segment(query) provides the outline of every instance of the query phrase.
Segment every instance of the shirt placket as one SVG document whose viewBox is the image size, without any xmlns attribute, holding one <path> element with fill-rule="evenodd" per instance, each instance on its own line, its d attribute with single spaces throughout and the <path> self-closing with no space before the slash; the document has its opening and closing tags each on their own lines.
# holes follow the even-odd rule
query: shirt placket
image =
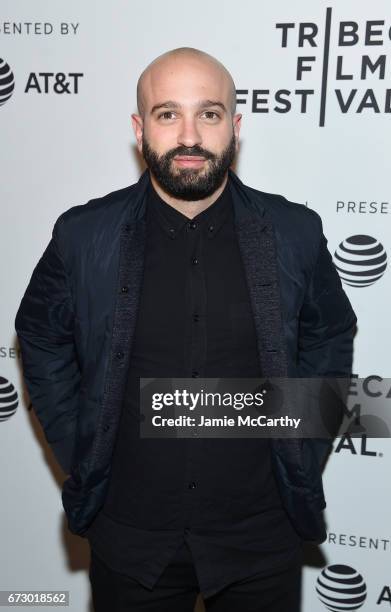
<svg viewBox="0 0 391 612">
<path fill-rule="evenodd" d="M 184 349 L 186 378 L 196 378 L 205 376 L 207 334 L 206 333 L 206 300 L 205 265 L 203 243 L 203 228 L 197 220 L 191 220 L 186 226 L 188 269 L 186 288 L 186 316 L 187 320 Z M 198 460 L 202 439 L 196 439 L 196 431 L 194 437 L 187 440 L 186 451 L 186 465 L 184 485 L 184 526 L 190 527 L 192 523 L 192 517 L 197 517 L 200 499 L 200 488 L 202 484 L 199 479 L 200 469 Z"/>
</svg>

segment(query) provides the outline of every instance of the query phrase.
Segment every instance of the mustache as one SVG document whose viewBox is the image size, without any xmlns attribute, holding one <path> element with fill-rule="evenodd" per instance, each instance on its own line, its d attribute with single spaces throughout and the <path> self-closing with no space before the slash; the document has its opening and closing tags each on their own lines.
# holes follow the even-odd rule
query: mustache
<svg viewBox="0 0 391 612">
<path fill-rule="evenodd" d="M 204 149 L 198 145 L 194 145 L 193 147 L 180 146 L 167 152 L 164 156 L 167 160 L 171 160 L 178 155 L 181 156 L 201 156 L 208 160 L 215 160 L 217 156 L 205 149 Z"/>
</svg>

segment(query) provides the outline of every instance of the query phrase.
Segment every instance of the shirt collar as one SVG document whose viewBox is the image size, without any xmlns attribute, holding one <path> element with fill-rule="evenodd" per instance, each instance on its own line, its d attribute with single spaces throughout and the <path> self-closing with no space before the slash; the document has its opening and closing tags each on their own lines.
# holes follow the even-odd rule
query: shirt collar
<svg viewBox="0 0 391 612">
<path fill-rule="evenodd" d="M 175 239 L 182 230 L 189 231 L 198 226 L 205 232 L 208 238 L 213 238 L 224 222 L 232 208 L 231 196 L 228 184 L 229 178 L 224 189 L 220 195 L 208 208 L 201 212 L 191 220 L 162 199 L 154 188 L 152 182 L 150 183 L 148 197 L 148 204 L 151 213 L 156 219 L 163 230 L 170 238 Z"/>
</svg>

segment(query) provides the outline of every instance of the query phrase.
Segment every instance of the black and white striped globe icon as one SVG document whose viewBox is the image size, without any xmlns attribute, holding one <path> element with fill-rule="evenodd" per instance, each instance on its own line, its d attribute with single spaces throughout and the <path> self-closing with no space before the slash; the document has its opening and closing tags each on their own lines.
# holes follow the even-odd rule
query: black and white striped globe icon
<svg viewBox="0 0 391 612">
<path fill-rule="evenodd" d="M 367 592 L 366 584 L 361 574 L 351 567 L 346 565 L 330 565 L 323 569 L 317 580 L 316 589 L 319 598 L 326 608 L 332 612 L 355 611 L 359 609 L 364 603 L 366 598 Z"/>
<path fill-rule="evenodd" d="M 18 405 L 18 395 L 16 390 L 13 384 L 5 378 L 0 376 L 0 422 L 7 420 L 12 417 L 15 413 Z"/>
<path fill-rule="evenodd" d="M 387 266 L 387 254 L 382 244 L 375 237 L 360 234 L 351 236 L 340 243 L 334 254 L 334 263 L 341 279 L 346 284 L 355 287 L 365 287 L 373 284 L 382 277 Z"/>
<path fill-rule="evenodd" d="M 11 97 L 13 93 L 15 85 L 14 76 L 10 67 L 4 60 L 0 58 L 0 106 L 6 103 Z"/>
</svg>

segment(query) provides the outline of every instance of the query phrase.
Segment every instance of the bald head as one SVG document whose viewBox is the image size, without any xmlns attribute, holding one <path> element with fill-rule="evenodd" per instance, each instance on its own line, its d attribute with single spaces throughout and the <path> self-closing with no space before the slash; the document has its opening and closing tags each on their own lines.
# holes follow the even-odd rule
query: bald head
<svg viewBox="0 0 391 612">
<path fill-rule="evenodd" d="M 216 59 L 203 51 L 186 47 L 169 51 L 158 57 L 142 72 L 137 85 L 137 95 L 138 113 L 132 113 L 132 123 L 136 138 L 138 150 L 142 155 L 149 169 L 152 182 L 159 195 L 177 206 L 183 206 L 184 202 L 198 202 L 194 210 L 217 197 L 228 179 L 228 171 L 238 149 L 241 114 L 236 112 L 236 92 L 233 80 L 227 69 Z"/>
<path fill-rule="evenodd" d="M 228 110 L 234 115 L 236 110 L 236 91 L 234 82 L 231 75 L 221 62 L 212 56 L 200 50 L 189 47 L 181 47 L 169 51 L 159 56 L 148 65 L 141 74 L 138 80 L 137 87 L 137 105 L 139 113 L 143 119 L 148 108 L 148 101 L 151 96 L 151 92 L 158 87 L 163 81 L 175 76 L 175 74 L 185 70 L 193 70 L 194 75 L 198 73 L 201 78 L 203 74 L 207 77 L 214 79 L 227 99 Z"/>
</svg>

